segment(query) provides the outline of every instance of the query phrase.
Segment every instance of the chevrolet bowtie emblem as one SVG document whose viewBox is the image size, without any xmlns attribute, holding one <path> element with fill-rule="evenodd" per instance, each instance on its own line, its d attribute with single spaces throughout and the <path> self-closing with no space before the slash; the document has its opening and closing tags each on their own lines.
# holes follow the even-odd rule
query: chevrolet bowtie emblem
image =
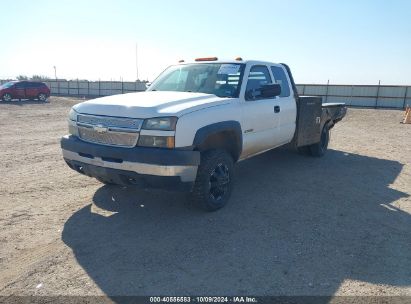
<svg viewBox="0 0 411 304">
<path fill-rule="evenodd" d="M 108 132 L 108 128 L 103 126 L 104 125 L 96 125 L 92 128 L 98 133 L 104 133 Z"/>
</svg>

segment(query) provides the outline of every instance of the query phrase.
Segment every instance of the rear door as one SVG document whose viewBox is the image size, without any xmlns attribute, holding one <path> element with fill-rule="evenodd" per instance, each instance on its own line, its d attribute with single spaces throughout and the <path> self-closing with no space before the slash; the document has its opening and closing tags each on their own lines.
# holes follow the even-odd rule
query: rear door
<svg viewBox="0 0 411 304">
<path fill-rule="evenodd" d="M 279 120 L 278 125 L 279 129 L 278 138 L 278 143 L 283 144 L 290 142 L 293 138 L 296 126 L 296 109 L 297 111 L 296 103 L 292 89 L 290 80 L 286 71 L 282 65 L 272 65 L 270 67 L 275 83 L 281 84 L 281 94 L 278 100 L 278 105 L 280 109 L 281 115 L 279 115 Z"/>
<path fill-rule="evenodd" d="M 26 88 L 26 92 L 25 90 L 26 98 L 32 99 L 37 98 L 37 97 L 40 92 L 40 83 L 28 82 L 27 81 Z"/>
<path fill-rule="evenodd" d="M 279 113 L 275 112 L 279 104 L 278 97 L 270 98 L 263 98 L 258 95 L 258 89 L 261 85 L 268 84 L 273 82 L 269 69 L 266 65 L 253 65 L 246 77 L 246 86 L 242 112 L 243 142 L 243 150 L 241 159 L 269 149 L 278 145 L 278 139 Z"/>
</svg>

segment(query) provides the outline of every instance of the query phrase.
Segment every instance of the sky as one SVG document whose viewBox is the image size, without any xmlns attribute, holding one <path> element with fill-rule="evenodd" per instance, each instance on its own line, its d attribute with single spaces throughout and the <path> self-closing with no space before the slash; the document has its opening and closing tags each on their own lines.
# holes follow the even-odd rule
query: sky
<svg viewBox="0 0 411 304">
<path fill-rule="evenodd" d="M 287 0 L 235 0 L 211 0 L 205 1 L 185 0 L 105 1 L 83 0 L 57 1 L 35 0 L 0 0 L 2 15 L 0 19 L 0 78 L 14 78 L 19 75 L 43 75 L 54 78 L 55 66 L 58 78 L 73 79 L 135 81 L 137 77 L 136 64 L 136 43 L 138 52 L 138 75 L 140 79 L 151 81 L 168 66 L 177 63 L 179 59 L 192 60 L 197 57 L 216 56 L 221 59 L 233 59 L 239 56 L 249 59 L 288 63 L 297 83 L 370 84 L 388 84 L 411 85 L 411 1 L 405 0 Z"/>
</svg>

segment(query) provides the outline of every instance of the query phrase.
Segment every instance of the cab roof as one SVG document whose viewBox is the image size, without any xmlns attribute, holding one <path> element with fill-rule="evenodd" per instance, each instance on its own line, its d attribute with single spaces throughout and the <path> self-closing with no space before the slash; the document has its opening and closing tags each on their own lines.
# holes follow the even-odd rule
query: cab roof
<svg viewBox="0 0 411 304">
<path fill-rule="evenodd" d="M 196 64 L 217 63 L 222 64 L 220 63 L 231 64 L 249 64 L 256 65 L 260 64 L 265 65 L 274 65 L 272 64 L 278 65 L 279 63 L 270 62 L 266 61 L 254 60 L 240 60 L 230 59 L 226 60 L 222 59 L 218 59 L 216 60 L 204 60 L 198 61 L 194 60 L 190 61 L 182 61 L 177 63 L 178 65 L 191 64 Z"/>
</svg>

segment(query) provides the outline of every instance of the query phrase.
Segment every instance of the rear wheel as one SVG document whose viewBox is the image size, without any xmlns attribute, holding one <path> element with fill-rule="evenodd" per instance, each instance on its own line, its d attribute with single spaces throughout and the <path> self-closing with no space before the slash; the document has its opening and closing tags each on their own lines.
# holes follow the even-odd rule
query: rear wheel
<svg viewBox="0 0 411 304">
<path fill-rule="evenodd" d="M 13 99 L 12 98 L 11 94 L 7 93 L 5 93 L 2 97 L 3 101 L 8 102 L 9 102 Z"/>
<path fill-rule="evenodd" d="M 319 143 L 314 144 L 309 147 L 311 155 L 317 157 L 322 157 L 326 152 L 328 147 L 329 139 L 329 129 L 327 125 L 325 125 L 322 130 L 321 135 L 321 139 Z"/>
<path fill-rule="evenodd" d="M 210 150 L 201 154 L 201 162 L 198 170 L 193 193 L 194 198 L 202 208 L 208 211 L 215 211 L 225 206 L 231 195 L 233 183 L 233 167 L 234 165 L 232 157 L 224 150 Z"/>
<path fill-rule="evenodd" d="M 39 101 L 45 102 L 47 99 L 47 95 L 43 93 L 40 93 L 38 96 Z"/>
</svg>

